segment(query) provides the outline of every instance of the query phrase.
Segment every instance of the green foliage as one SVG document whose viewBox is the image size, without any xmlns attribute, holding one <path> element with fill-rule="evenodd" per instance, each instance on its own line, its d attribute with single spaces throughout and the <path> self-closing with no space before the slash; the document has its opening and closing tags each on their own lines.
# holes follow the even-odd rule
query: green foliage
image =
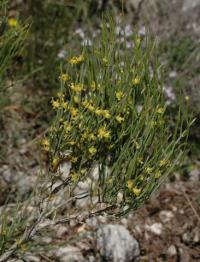
<svg viewBox="0 0 200 262">
<path fill-rule="evenodd" d="M 9 207 L 4 210 L 1 210 L 0 217 L 0 255 L 1 255 L 12 245 L 16 243 L 17 243 L 19 235 L 22 233 L 25 228 L 26 224 L 27 221 L 23 218 L 22 211 L 22 205 L 18 202 L 15 206 L 9 209 Z"/>
<path fill-rule="evenodd" d="M 200 92 L 198 86 L 199 86 L 200 60 L 198 55 L 200 50 L 200 45 L 198 39 L 189 35 L 182 36 L 176 37 L 171 37 L 162 41 L 159 48 L 160 56 L 165 60 L 166 66 L 164 81 L 168 83 L 173 86 L 173 91 L 177 98 L 180 97 L 180 94 L 184 94 L 186 102 L 189 105 L 191 117 L 197 119 L 191 128 L 189 138 L 191 146 L 191 152 L 194 156 L 198 156 L 197 152 L 199 146 L 197 141 L 199 140 L 199 120 L 198 122 L 200 111 Z M 178 107 L 178 100 L 179 99 L 174 99 L 171 103 L 168 109 L 168 114 L 175 121 L 174 117 Z M 174 77 L 169 80 L 169 74 L 172 70 L 176 73 Z"/>
<path fill-rule="evenodd" d="M 55 171 L 63 160 L 71 161 L 72 165 L 70 174 L 73 190 L 79 181 L 86 181 L 89 177 L 92 169 L 97 165 L 99 174 L 98 179 L 91 184 L 90 194 L 98 197 L 99 201 L 112 204 L 118 202 L 122 210 L 136 209 L 148 198 L 179 162 L 184 153 L 184 148 L 188 130 L 183 127 L 183 120 L 187 119 L 187 115 L 183 116 L 180 109 L 177 119 L 176 126 L 173 132 L 169 128 L 165 115 L 166 107 L 164 103 L 160 68 L 154 50 L 154 44 L 149 37 L 141 38 L 135 34 L 133 38 L 134 47 L 130 50 L 126 45 L 126 39 L 121 44 L 116 37 L 116 28 L 112 23 L 103 25 L 101 37 L 92 47 L 85 47 L 80 55 L 68 58 L 69 63 L 63 66 L 63 72 L 60 77 L 61 81 L 61 87 L 56 98 L 52 100 L 52 105 L 57 114 L 48 137 L 42 141 L 45 150 L 49 152 L 52 163 L 52 170 Z"/>
<path fill-rule="evenodd" d="M 21 25 L 17 19 L 13 18 L 8 19 L 6 11 L 6 6 L 4 1 L 0 3 L 0 91 L 1 95 L 0 104 L 0 110 L 2 110 L 2 107 L 5 105 L 7 88 L 5 84 L 6 73 L 11 66 L 14 57 L 19 54 L 22 50 L 22 46 L 26 36 L 27 30 L 27 26 L 25 26 Z"/>
<path fill-rule="evenodd" d="M 62 58 L 59 58 L 59 54 L 64 48 L 69 39 L 72 28 L 75 22 L 77 23 L 79 19 L 82 20 L 87 16 L 89 8 L 91 1 L 82 1 L 78 0 L 74 1 L 69 1 L 61 0 L 63 1 L 35 0 L 30 0 L 28 4 L 28 11 L 25 18 L 31 18 L 31 29 L 27 51 L 25 66 L 28 72 L 32 72 L 36 70 L 40 71 L 34 76 L 34 80 L 36 80 L 43 86 L 53 87 L 56 83 L 58 72 L 59 74 L 59 68 Z"/>
<path fill-rule="evenodd" d="M 12 64 L 16 56 L 20 55 L 22 51 L 24 42 L 27 34 L 28 29 L 28 25 L 22 25 L 17 18 L 8 18 L 7 13 L 7 5 L 5 1 L 1 1 L 0 4 L 0 126 L 1 130 L 0 142 L 1 145 L 1 140 L 5 140 L 3 132 L 4 127 L 2 121 L 5 106 L 9 104 L 10 88 L 11 87 L 7 80 L 12 77 L 8 75 L 9 71 L 12 76 Z"/>
</svg>

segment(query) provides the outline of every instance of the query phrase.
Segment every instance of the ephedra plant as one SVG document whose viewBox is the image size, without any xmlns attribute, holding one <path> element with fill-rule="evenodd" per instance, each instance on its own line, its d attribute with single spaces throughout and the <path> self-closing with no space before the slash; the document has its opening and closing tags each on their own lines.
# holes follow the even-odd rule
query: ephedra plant
<svg viewBox="0 0 200 262">
<path fill-rule="evenodd" d="M 176 126 L 173 131 L 166 117 L 166 105 L 163 93 L 162 74 L 161 66 L 158 61 L 154 41 L 147 35 L 141 37 L 137 34 L 132 34 L 132 48 L 127 43 L 125 32 L 121 31 L 121 36 L 116 36 L 116 27 L 112 21 L 103 24 L 100 38 L 91 46 L 85 46 L 80 54 L 71 55 L 67 58 L 67 62 L 62 68 L 62 72 L 60 77 L 61 87 L 56 97 L 52 99 L 52 106 L 56 116 L 48 135 L 41 143 L 50 156 L 52 179 L 61 175 L 60 167 L 67 161 L 71 167 L 68 176 L 70 194 L 73 194 L 76 187 L 81 182 L 89 183 L 88 192 L 92 207 L 96 203 L 104 203 L 116 206 L 118 214 L 123 214 L 132 209 L 137 209 L 161 184 L 180 162 L 184 154 L 188 131 L 189 121 L 187 117 L 187 110 L 180 106 Z M 98 169 L 97 176 L 93 176 L 93 169 Z"/>
<path fill-rule="evenodd" d="M 55 112 L 55 117 L 49 131 L 42 141 L 43 148 L 48 154 L 50 163 L 49 172 L 42 172 L 39 178 L 32 196 L 18 207 L 8 212 L 16 213 L 11 228 L 6 210 L 1 219 L 1 251 L 0 261 L 6 261 L 12 256 L 17 253 L 23 256 L 29 247 L 33 250 L 34 245 L 26 245 L 40 230 L 40 237 L 42 230 L 50 226 L 66 223 L 72 220 L 84 221 L 89 217 L 103 213 L 114 215 L 122 215 L 141 206 L 180 163 L 184 155 L 185 151 L 189 127 L 191 123 L 187 115 L 187 110 L 180 104 L 180 108 L 177 114 L 177 123 L 173 129 L 169 122 L 166 113 L 166 105 L 163 93 L 162 72 L 157 56 L 154 42 L 147 35 L 140 37 L 136 32 L 129 41 L 129 45 L 124 30 L 117 37 L 115 25 L 110 18 L 110 23 L 103 23 L 101 34 L 93 45 L 84 47 L 79 54 L 69 54 L 66 64 L 62 64 L 62 71 L 60 77 L 60 88 L 56 97 L 52 98 L 52 107 Z M 87 203 L 82 210 L 78 206 L 78 200 L 87 196 Z M 83 195 L 78 190 L 80 184 L 85 185 Z"/>
</svg>

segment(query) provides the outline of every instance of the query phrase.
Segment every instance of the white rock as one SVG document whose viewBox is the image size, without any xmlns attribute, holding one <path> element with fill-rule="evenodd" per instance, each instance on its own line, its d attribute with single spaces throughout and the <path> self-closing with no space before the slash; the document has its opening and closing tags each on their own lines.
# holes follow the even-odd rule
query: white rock
<svg viewBox="0 0 200 262">
<path fill-rule="evenodd" d="M 147 225 L 145 226 L 146 230 L 151 232 L 155 234 L 156 235 L 161 235 L 163 229 L 163 225 L 160 223 L 155 223 L 151 225 Z"/>
<path fill-rule="evenodd" d="M 61 247 L 54 252 L 53 252 L 55 256 L 59 261 L 60 262 L 83 262 L 84 260 L 82 254 L 78 248 L 73 246 L 68 246 L 64 247 Z"/>
<path fill-rule="evenodd" d="M 171 78 L 175 78 L 177 76 L 177 72 L 175 71 L 171 71 L 169 74 L 170 79 Z"/>
<path fill-rule="evenodd" d="M 97 246 L 100 252 L 101 256 L 105 259 L 109 261 L 116 262 L 126 262 L 133 261 L 133 259 L 139 255 L 139 245 L 137 241 L 131 236 L 129 232 L 124 226 L 120 225 L 115 225 L 107 224 L 109 225 L 102 226 L 98 229 L 97 234 Z"/>
<path fill-rule="evenodd" d="M 190 180 L 196 182 L 198 182 L 200 179 L 200 172 L 198 168 L 196 168 L 192 170 L 189 175 L 190 175 Z"/>
<path fill-rule="evenodd" d="M 40 262 L 41 261 L 40 257 L 36 256 L 32 254 L 27 254 L 25 257 L 26 261 L 33 262 Z"/>
<path fill-rule="evenodd" d="M 171 211 L 165 210 L 164 210 L 160 212 L 159 215 L 159 216 L 163 223 L 166 223 L 170 221 L 174 216 L 174 215 Z"/>
<path fill-rule="evenodd" d="M 170 256 L 175 256 L 177 253 L 176 247 L 173 245 L 171 245 L 167 250 L 167 254 Z"/>
<path fill-rule="evenodd" d="M 60 165 L 60 170 L 61 176 L 63 180 L 67 179 L 69 175 L 71 167 L 71 162 L 65 162 Z"/>
</svg>

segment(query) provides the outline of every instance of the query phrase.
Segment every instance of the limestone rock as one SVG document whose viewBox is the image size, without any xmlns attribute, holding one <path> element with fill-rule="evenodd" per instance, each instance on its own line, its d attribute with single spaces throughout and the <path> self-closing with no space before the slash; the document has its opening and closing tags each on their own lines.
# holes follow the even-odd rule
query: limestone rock
<svg viewBox="0 0 200 262">
<path fill-rule="evenodd" d="M 121 225 L 113 225 L 109 224 L 100 227 L 97 232 L 97 246 L 100 252 L 100 254 L 103 258 L 113 262 L 126 262 L 133 261 L 133 259 L 139 255 L 139 245 L 136 239 L 133 238 L 125 227 Z"/>
</svg>

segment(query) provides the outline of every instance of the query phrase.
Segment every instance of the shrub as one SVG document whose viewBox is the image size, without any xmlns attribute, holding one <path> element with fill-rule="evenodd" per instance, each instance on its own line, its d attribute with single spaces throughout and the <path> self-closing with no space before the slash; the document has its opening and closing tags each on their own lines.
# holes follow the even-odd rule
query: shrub
<svg viewBox="0 0 200 262">
<path fill-rule="evenodd" d="M 80 181 L 87 181 L 90 185 L 88 192 L 91 197 L 91 204 L 97 197 L 99 202 L 111 204 L 118 203 L 118 213 L 124 213 L 137 208 L 153 193 L 179 163 L 183 155 L 188 132 L 183 126 L 183 121 L 188 121 L 187 114 L 179 110 L 176 126 L 172 132 L 165 116 L 166 106 L 164 99 L 161 72 L 154 48 L 154 42 L 147 36 L 142 38 L 135 34 L 133 38 L 133 48 L 127 48 L 125 32 L 121 31 L 121 40 L 116 39 L 116 29 L 112 22 L 103 25 L 101 37 L 97 43 L 90 47 L 85 47 L 79 55 L 68 57 L 68 63 L 64 65 L 60 78 L 61 86 L 56 98 L 52 99 L 52 106 L 56 113 L 56 116 L 48 136 L 42 142 L 45 150 L 49 152 L 51 163 L 51 170 L 61 175 L 60 167 L 62 162 L 69 161 L 71 165 L 69 176 L 71 182 L 70 189 L 72 194 Z M 98 178 L 92 177 L 92 171 L 95 166 L 98 170 Z"/>
</svg>

